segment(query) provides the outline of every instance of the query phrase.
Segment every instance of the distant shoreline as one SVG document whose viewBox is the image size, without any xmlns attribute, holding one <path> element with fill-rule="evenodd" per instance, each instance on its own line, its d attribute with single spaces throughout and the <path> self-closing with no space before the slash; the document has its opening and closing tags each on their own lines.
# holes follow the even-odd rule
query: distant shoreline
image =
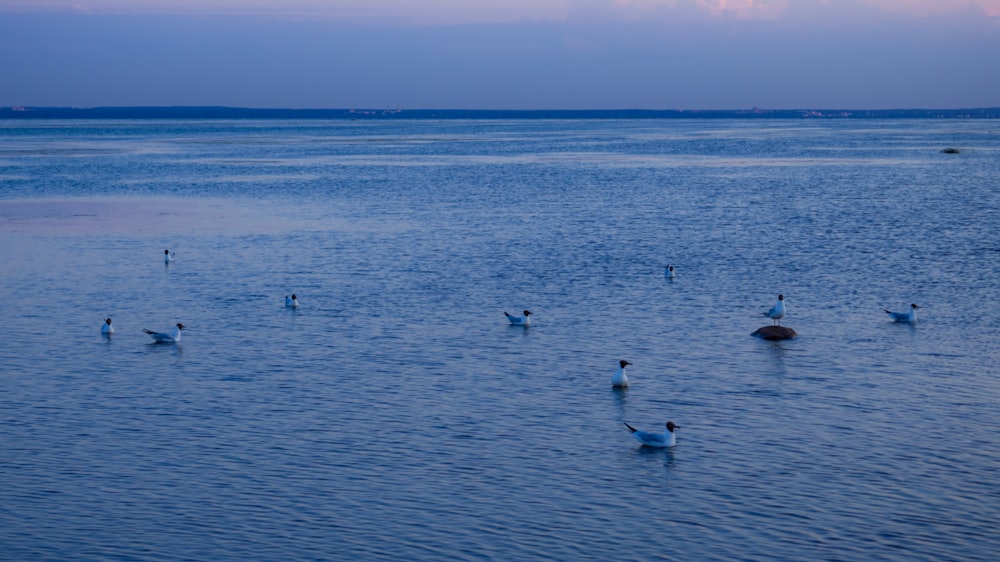
<svg viewBox="0 0 1000 562">
<path fill-rule="evenodd" d="M 0 107 L 0 119 L 26 120 L 37 119 L 311 119 L 350 120 L 493 119 L 996 119 L 1000 118 L 1000 107 L 957 109 L 884 109 L 862 110 L 808 109 L 685 110 L 655 110 L 633 109 L 607 110 L 483 110 L 435 109 L 295 109 L 200 106 L 154 107 L 100 107 L 84 108 L 62 107 L 9 107 Z"/>
</svg>

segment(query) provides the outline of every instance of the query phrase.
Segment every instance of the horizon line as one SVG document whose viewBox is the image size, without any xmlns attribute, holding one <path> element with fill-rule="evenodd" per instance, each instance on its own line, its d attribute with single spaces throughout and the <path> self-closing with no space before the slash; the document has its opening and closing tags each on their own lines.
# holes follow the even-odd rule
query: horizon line
<svg viewBox="0 0 1000 562">
<path fill-rule="evenodd" d="M 912 106 L 847 108 L 843 107 L 777 107 L 769 108 L 757 106 L 738 108 L 658 108 L 636 107 L 548 108 L 498 108 L 482 107 L 468 108 L 432 107 L 404 108 L 400 105 L 339 107 L 244 106 L 240 105 L 203 104 L 185 104 L 149 105 L 144 104 L 79 106 L 71 105 L 17 105 L 9 104 L 0 106 L 0 110 L 30 110 L 53 109 L 91 110 L 102 109 L 221 109 L 267 111 L 273 110 L 286 111 L 348 111 L 371 110 L 406 111 L 812 111 L 816 110 L 827 111 L 925 111 L 1000 110 L 1000 106 L 940 107 L 916 107 Z"/>
<path fill-rule="evenodd" d="M 677 118 L 689 117 L 794 118 L 1000 118 L 1000 107 L 852 109 L 834 108 L 790 108 L 768 109 L 757 107 L 733 109 L 653 109 L 639 108 L 617 109 L 477 109 L 435 108 L 405 109 L 398 107 L 313 108 L 228 106 L 222 105 L 133 105 L 129 106 L 0 106 L 0 119 L 81 118 L 126 118 L 139 119 L 162 118 L 323 118 L 358 119 L 475 117 L 484 118 L 497 118 L 513 116 L 567 118 L 571 117 L 612 118 L 646 117 Z"/>
</svg>

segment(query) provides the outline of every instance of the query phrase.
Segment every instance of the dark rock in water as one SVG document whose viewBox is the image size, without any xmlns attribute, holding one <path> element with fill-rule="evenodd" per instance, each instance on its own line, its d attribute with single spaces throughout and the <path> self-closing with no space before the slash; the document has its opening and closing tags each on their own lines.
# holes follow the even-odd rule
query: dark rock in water
<svg viewBox="0 0 1000 562">
<path fill-rule="evenodd" d="M 950 147 L 948 148 L 943 149 L 939 152 L 949 154 L 957 154 L 961 151 L 957 148 Z"/>
<path fill-rule="evenodd" d="M 793 329 L 782 326 L 764 326 L 755 331 L 752 335 L 767 340 L 781 340 L 794 338 L 798 335 Z"/>
</svg>

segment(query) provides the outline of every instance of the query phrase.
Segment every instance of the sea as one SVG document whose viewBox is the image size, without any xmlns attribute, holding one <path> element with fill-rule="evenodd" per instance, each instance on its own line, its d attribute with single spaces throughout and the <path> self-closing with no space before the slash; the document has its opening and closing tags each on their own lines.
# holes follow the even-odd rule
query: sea
<svg viewBox="0 0 1000 562">
<path fill-rule="evenodd" d="M 389 119 L 37 119 L 0 121 L 0 306 L 4 327 L 0 352 L 0 561 L 536 561 L 993 561 L 1000 550 L 1000 122 L 994 119 L 591 119 L 583 118 L 405 119 Z M 752 337 L 781 293 L 795 339 L 774 342 Z M 667 420 L 679 425 L 673 448 L 642 447 L 623 424 L 661 433 Z M 186 328 L 177 344 L 156 344 L 143 330 L 168 331 L 179 322 Z M 611 380 L 621 360 L 630 360 L 628 389 L 612 389 Z M 883 310 L 904 311 L 919 304 L 917 323 L 894 323 Z M 512 326 L 503 315 L 532 311 L 531 327 Z M 113 318 L 114 335 L 101 335 L 105 318 Z"/>
</svg>

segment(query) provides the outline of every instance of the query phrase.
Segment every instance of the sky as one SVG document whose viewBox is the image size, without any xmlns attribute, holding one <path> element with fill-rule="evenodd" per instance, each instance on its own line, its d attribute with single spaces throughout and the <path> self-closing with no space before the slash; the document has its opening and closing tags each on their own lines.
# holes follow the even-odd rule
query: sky
<svg viewBox="0 0 1000 562">
<path fill-rule="evenodd" d="M 281 108 L 520 109 L 867 109 L 1000 107 L 1000 0 L 0 0 L 0 106 L 217 106 Z"/>
</svg>

